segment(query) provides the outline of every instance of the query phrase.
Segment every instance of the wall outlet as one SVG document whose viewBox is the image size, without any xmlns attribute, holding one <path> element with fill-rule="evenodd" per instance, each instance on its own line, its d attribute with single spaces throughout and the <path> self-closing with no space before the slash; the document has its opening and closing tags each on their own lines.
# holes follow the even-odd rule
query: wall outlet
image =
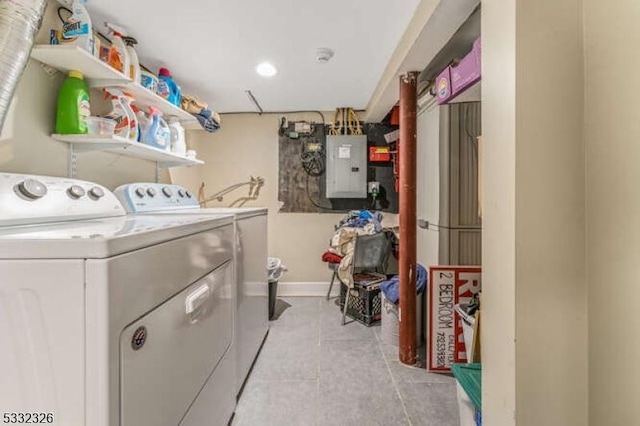
<svg viewBox="0 0 640 426">
<path fill-rule="evenodd" d="M 378 194 L 380 191 L 380 183 L 378 182 L 368 182 L 368 193 L 370 194 L 374 194 L 372 193 Z"/>
</svg>

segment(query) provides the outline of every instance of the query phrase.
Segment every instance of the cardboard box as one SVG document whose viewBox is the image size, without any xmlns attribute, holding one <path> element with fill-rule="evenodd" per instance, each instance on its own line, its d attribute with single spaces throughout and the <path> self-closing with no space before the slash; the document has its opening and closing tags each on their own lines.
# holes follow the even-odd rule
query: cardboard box
<svg viewBox="0 0 640 426">
<path fill-rule="evenodd" d="M 435 82 L 436 98 L 439 105 L 447 103 L 453 96 L 451 81 L 451 75 L 450 70 L 452 69 L 448 66 L 437 77 Z"/>
<path fill-rule="evenodd" d="M 437 103 L 440 105 L 447 103 L 463 92 L 469 87 L 481 79 L 481 39 L 479 38 L 474 41 L 472 49 L 457 65 L 446 67 L 438 76 L 435 81 L 435 88 Z"/>
<path fill-rule="evenodd" d="M 451 68 L 451 85 L 454 98 L 455 97 L 466 89 L 481 79 L 481 39 L 479 38 L 475 40 L 475 41 L 471 52 L 464 57 L 457 66 Z"/>
<path fill-rule="evenodd" d="M 431 266 L 429 270 L 427 328 L 427 370 L 437 372 L 448 372 L 452 363 L 463 363 L 467 362 L 462 326 L 458 315 L 455 311 L 454 306 L 460 303 L 469 303 L 473 295 L 481 290 L 481 266 Z"/>
</svg>

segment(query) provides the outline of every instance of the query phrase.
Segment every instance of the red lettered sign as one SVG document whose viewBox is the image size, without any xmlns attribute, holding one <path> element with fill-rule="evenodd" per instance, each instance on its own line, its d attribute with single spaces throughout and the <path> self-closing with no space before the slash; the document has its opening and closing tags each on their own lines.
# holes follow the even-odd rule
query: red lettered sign
<svg viewBox="0 0 640 426">
<path fill-rule="evenodd" d="M 449 371 L 452 363 L 466 363 L 466 355 L 462 329 L 459 317 L 453 307 L 459 303 L 469 303 L 473 295 L 481 290 L 481 268 L 473 266 L 433 266 L 429 268 L 428 297 L 428 332 L 427 339 L 428 357 L 427 370 L 432 371 Z"/>
</svg>

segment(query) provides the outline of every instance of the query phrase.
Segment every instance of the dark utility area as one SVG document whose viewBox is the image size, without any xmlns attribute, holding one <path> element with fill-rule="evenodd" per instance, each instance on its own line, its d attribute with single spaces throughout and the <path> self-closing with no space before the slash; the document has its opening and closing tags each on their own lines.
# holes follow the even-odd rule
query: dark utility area
<svg viewBox="0 0 640 426">
<path fill-rule="evenodd" d="M 364 198 L 326 198 L 327 145 L 325 140 L 330 127 L 322 123 L 304 122 L 290 122 L 282 121 L 279 131 L 279 175 L 278 198 L 283 204 L 279 212 L 313 213 L 332 212 L 337 213 L 357 209 L 364 209 L 398 213 L 398 194 L 395 189 L 394 167 L 392 161 L 369 161 L 369 152 L 371 147 L 388 147 L 395 152 L 395 143 L 388 145 L 385 140 L 384 135 L 397 129 L 397 127 L 378 123 L 363 123 L 363 132 L 367 137 L 367 182 L 380 182 L 379 191 L 375 200 L 370 193 Z"/>
</svg>

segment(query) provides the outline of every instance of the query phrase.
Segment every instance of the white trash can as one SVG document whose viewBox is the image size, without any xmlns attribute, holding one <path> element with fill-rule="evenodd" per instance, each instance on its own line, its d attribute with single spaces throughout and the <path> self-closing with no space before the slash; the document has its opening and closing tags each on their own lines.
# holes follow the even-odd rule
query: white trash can
<svg viewBox="0 0 640 426">
<path fill-rule="evenodd" d="M 277 289 L 278 281 L 287 269 L 282 263 L 281 259 L 269 257 L 267 262 L 268 278 L 269 293 L 268 304 L 269 320 L 274 319 L 275 310 L 275 306 L 277 298 Z"/>
<path fill-rule="evenodd" d="M 398 310 L 399 306 L 394 304 L 387 299 L 381 290 L 381 329 L 380 333 L 382 341 L 385 343 L 397 346 L 399 345 L 399 317 Z M 422 336 L 422 306 L 423 294 L 418 294 L 416 297 L 416 345 L 420 347 Z"/>
</svg>

